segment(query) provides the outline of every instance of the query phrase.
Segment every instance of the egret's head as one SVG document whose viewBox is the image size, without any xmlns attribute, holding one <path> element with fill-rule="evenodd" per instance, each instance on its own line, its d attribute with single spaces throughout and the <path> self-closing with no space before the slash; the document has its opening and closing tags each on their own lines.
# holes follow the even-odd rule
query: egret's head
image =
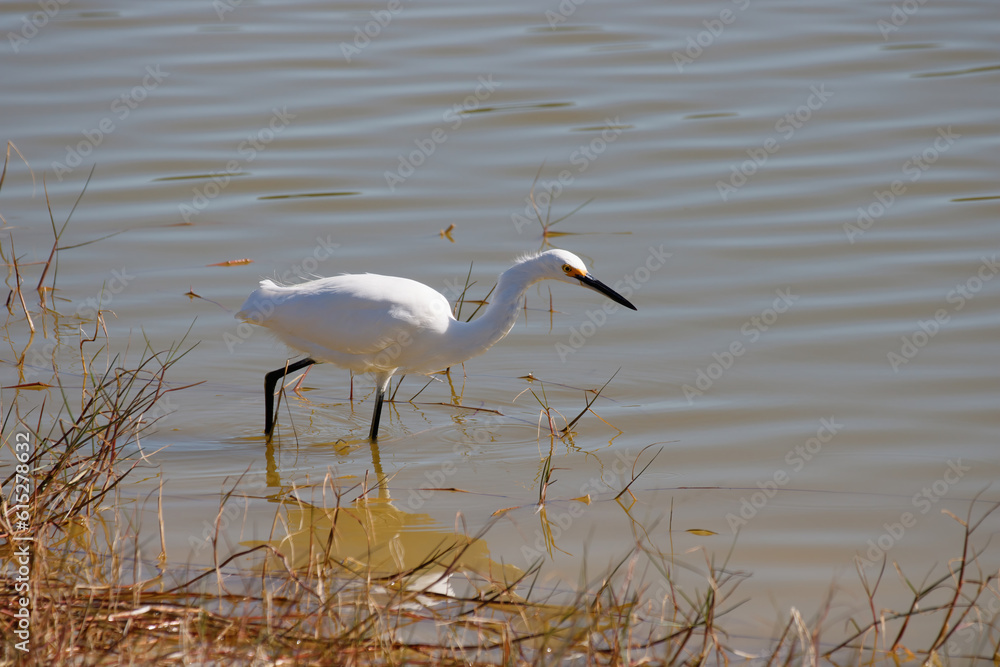
<svg viewBox="0 0 1000 667">
<path fill-rule="evenodd" d="M 573 284 L 580 284 L 602 294 L 625 307 L 636 310 L 635 306 L 615 291 L 591 275 L 583 261 L 576 255 L 564 250 L 554 249 L 541 253 L 528 261 L 538 262 L 541 266 L 541 270 L 544 278 L 556 279 Z"/>
</svg>

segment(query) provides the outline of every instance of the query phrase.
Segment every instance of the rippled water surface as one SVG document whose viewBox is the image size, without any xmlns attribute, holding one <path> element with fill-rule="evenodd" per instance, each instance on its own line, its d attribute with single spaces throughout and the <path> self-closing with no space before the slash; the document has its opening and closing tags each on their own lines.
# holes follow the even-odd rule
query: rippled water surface
<svg viewBox="0 0 1000 667">
<path fill-rule="evenodd" d="M 64 234 L 65 247 L 117 234 L 58 254 L 58 329 L 74 349 L 79 316 L 91 317 L 101 293 L 114 346 L 148 337 L 159 348 L 186 337 L 198 346 L 173 369 L 174 384 L 204 383 L 170 396 L 173 410 L 145 442 L 158 466 L 135 494 L 162 481 L 170 554 L 180 562 L 207 561 L 207 552 L 190 546 L 218 510 L 219 491 L 234 485 L 253 498 L 273 497 L 332 473 L 350 485 L 379 470 L 405 531 L 452 532 L 458 510 L 471 531 L 509 507 L 486 535 L 491 558 L 523 569 L 540 556 L 546 572 L 575 580 L 585 553 L 592 574 L 625 555 L 644 525 L 651 543 L 676 560 L 702 568 L 704 548 L 748 575 L 734 626 L 764 638 L 790 607 L 816 612 L 833 581 L 838 618 L 867 607 L 855 568 L 888 556 L 916 578 L 960 553 L 962 528 L 941 509 L 965 516 L 976 493 L 996 501 L 1000 314 L 999 51 L 993 2 L 910 3 L 910 14 L 888 2 L 526 2 L 482 3 L 242 2 L 96 3 L 72 0 L 48 18 L 31 2 L 4 3 L 2 138 L 18 146 L 39 179 L 13 158 L 0 197 L 0 210 L 29 284 L 36 282 L 52 237 L 40 181 L 43 172 L 57 220 L 64 220 L 94 164 L 92 182 Z M 280 435 L 268 446 L 262 436 L 262 375 L 284 363 L 287 351 L 263 333 L 240 329 L 232 314 L 261 277 L 372 271 L 415 278 L 456 299 L 472 266 L 470 298 L 482 298 L 514 257 L 546 245 L 527 198 L 537 173 L 536 202 L 560 219 L 548 243 L 582 255 L 600 279 L 627 288 L 639 311 L 604 313 L 599 295 L 557 283 L 529 291 L 526 314 L 504 341 L 407 402 L 427 380 L 408 376 L 385 414 L 377 448 L 364 441 L 371 409 L 370 384 L 335 367 L 317 366 L 280 413 Z M 51 365 L 34 364 L 22 378 L 14 365 L 28 341 L 24 322 L 8 327 L 10 349 L 0 355 L 2 385 L 51 377 Z M 571 438 L 550 438 L 530 389 L 553 408 L 560 427 L 614 374 Z M 555 547 L 549 554 L 534 502 L 549 449 L 555 471 L 546 494 Z M 253 500 L 231 543 L 269 531 L 275 506 Z M 615 496 L 658 450 L 655 460 L 617 503 Z M 987 570 L 1000 562 L 993 547 L 982 556 Z"/>
</svg>

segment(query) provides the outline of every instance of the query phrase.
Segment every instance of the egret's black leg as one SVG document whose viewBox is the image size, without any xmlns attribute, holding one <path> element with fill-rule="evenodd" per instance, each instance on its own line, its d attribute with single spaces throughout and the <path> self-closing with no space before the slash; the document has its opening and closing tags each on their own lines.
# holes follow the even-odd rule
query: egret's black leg
<svg viewBox="0 0 1000 667">
<path fill-rule="evenodd" d="M 369 438 L 373 442 L 377 441 L 377 435 L 379 422 L 384 398 L 384 390 L 379 387 L 376 387 L 377 394 L 376 399 Z"/>
<path fill-rule="evenodd" d="M 281 378 L 290 373 L 291 373 L 318 362 L 310 358 L 306 358 L 290 364 L 271 372 L 265 374 L 265 434 L 270 436 L 274 426 L 275 418 L 273 406 L 274 401 L 275 387 Z"/>
</svg>

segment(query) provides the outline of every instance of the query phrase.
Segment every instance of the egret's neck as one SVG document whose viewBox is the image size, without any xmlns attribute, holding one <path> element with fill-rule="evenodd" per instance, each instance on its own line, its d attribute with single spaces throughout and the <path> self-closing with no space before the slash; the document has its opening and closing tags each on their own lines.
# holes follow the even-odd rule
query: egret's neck
<svg viewBox="0 0 1000 667">
<path fill-rule="evenodd" d="M 490 298 L 490 304 L 482 315 L 469 323 L 455 322 L 451 328 L 453 349 L 464 360 L 481 354 L 504 337 L 516 322 L 520 312 L 524 294 L 528 287 L 541 279 L 525 262 L 510 268 L 500 276 L 497 285 Z"/>
</svg>

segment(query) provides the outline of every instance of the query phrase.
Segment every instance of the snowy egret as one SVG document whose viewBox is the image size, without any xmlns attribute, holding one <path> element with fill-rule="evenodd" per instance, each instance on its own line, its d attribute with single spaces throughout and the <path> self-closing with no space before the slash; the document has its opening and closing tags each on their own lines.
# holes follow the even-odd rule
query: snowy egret
<svg viewBox="0 0 1000 667">
<path fill-rule="evenodd" d="M 500 276 L 486 311 L 472 322 L 456 321 L 447 298 L 432 288 L 410 279 L 372 274 L 347 274 L 283 287 L 267 279 L 246 300 L 236 318 L 267 328 L 289 347 L 309 355 L 265 375 L 265 433 L 270 435 L 274 424 L 273 403 L 276 383 L 285 375 L 316 363 L 329 362 L 357 373 L 371 373 L 375 378 L 376 397 L 369 439 L 376 442 L 384 394 L 393 374 L 430 374 L 461 363 L 485 352 L 508 333 L 518 318 L 524 293 L 531 285 L 546 278 L 586 286 L 635 311 L 636 307 L 614 290 L 590 275 L 582 260 L 568 251 L 551 250 L 521 258 Z"/>
</svg>

